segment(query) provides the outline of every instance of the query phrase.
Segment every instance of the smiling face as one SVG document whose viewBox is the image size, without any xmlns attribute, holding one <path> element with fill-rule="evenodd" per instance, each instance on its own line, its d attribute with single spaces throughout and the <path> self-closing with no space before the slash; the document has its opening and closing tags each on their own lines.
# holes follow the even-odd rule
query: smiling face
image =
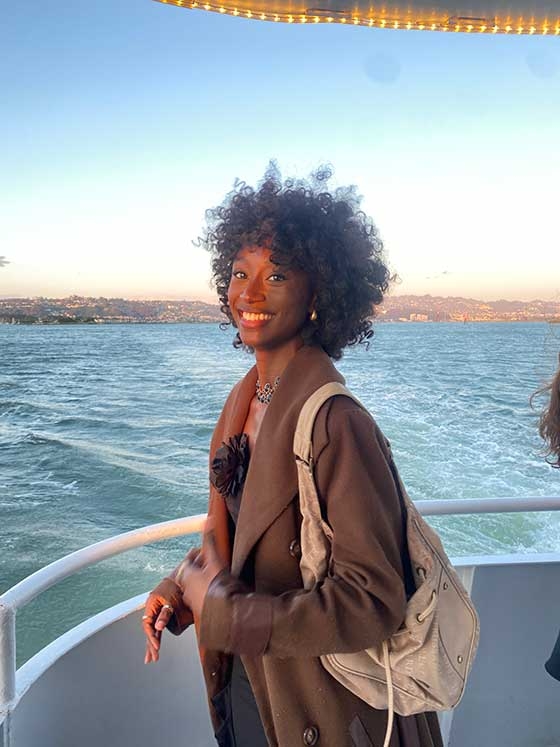
<svg viewBox="0 0 560 747">
<path fill-rule="evenodd" d="M 262 246 L 247 246 L 239 251 L 233 263 L 231 278 L 228 291 L 228 301 L 233 318 L 243 343 L 255 349 L 256 353 L 267 351 L 283 352 L 291 356 L 303 344 L 300 333 L 310 314 L 313 294 L 308 276 L 301 270 L 286 268 L 271 262 L 271 250 Z"/>
</svg>

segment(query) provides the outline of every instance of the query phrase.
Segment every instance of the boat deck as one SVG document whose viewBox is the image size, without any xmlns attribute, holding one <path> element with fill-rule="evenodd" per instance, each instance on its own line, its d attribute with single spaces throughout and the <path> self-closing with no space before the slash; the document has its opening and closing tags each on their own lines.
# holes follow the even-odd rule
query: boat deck
<svg viewBox="0 0 560 747">
<path fill-rule="evenodd" d="M 144 595 L 131 599 L 99 614 L 62 636 L 19 669 L 13 683 L 9 679 L 10 633 L 18 593 L 20 602 L 33 595 L 28 585 L 15 594 L 9 592 L 1 598 L 0 621 L 3 669 L 0 691 L 0 744 L 4 747 L 95 747 L 101 744 L 111 747 L 163 744 L 214 747 L 193 631 L 188 631 L 181 637 L 166 636 L 159 664 L 147 666 L 143 664 L 144 644 L 140 621 Z M 560 747 L 560 685 L 543 670 L 560 627 L 560 554 L 462 558 L 455 563 L 467 585 L 472 584 L 471 593 L 480 615 L 481 635 L 479 650 L 464 698 L 453 712 L 440 715 L 447 747 Z M 142 530 L 150 542 L 149 530 Z"/>
</svg>

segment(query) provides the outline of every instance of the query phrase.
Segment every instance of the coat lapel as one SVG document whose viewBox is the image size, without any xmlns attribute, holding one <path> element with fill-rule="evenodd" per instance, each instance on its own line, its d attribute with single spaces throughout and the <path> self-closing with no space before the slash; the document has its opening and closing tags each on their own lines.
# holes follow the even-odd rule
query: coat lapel
<svg viewBox="0 0 560 747">
<path fill-rule="evenodd" d="M 338 372 L 325 352 L 317 347 L 304 346 L 298 351 L 283 373 L 278 387 L 264 417 L 252 454 L 244 488 L 235 537 L 231 568 L 233 575 L 239 576 L 251 550 L 262 535 L 298 493 L 297 471 L 293 454 L 293 438 L 298 417 L 302 406 L 311 393 L 324 384 L 331 381 L 345 382 L 342 375 Z M 253 369 L 252 391 L 247 384 L 243 389 L 243 397 L 239 397 L 236 408 L 245 415 L 242 422 L 239 412 L 226 421 L 235 429 L 227 431 L 231 435 L 243 429 L 256 379 L 256 370 Z"/>
<path fill-rule="evenodd" d="M 212 461 L 218 448 L 233 435 L 242 432 L 247 418 L 249 406 L 254 393 L 257 376 L 256 366 L 253 366 L 239 383 L 232 390 L 225 404 L 213 434 L 210 447 L 209 458 L 209 473 Z M 218 552 L 224 563 L 229 565 L 231 561 L 232 550 L 230 538 L 228 512 L 224 499 L 210 482 L 208 514 L 213 526 Z M 207 537 L 202 537 L 204 543 Z"/>
</svg>

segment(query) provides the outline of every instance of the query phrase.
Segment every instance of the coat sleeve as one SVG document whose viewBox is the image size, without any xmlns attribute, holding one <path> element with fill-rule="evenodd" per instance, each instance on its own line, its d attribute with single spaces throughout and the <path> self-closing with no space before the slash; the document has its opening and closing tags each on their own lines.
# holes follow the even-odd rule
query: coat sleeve
<svg viewBox="0 0 560 747">
<path fill-rule="evenodd" d="M 316 461 L 315 475 L 317 485 L 333 535 L 332 553 L 328 576 L 312 589 L 291 591 L 275 596 L 247 592 L 239 581 L 224 571 L 212 582 L 204 602 L 199 634 L 201 644 L 211 649 L 246 655 L 270 655 L 279 657 L 308 656 L 357 651 L 378 644 L 398 629 L 404 619 L 406 604 L 401 556 L 402 520 L 398 495 L 384 449 L 383 436 L 368 413 L 346 398 L 335 398 L 328 417 L 328 438 Z"/>
</svg>

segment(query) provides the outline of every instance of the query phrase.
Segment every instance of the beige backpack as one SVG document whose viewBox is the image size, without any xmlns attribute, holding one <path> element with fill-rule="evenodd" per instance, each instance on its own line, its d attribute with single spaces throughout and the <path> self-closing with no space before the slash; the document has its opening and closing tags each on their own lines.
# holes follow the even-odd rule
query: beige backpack
<svg viewBox="0 0 560 747">
<path fill-rule="evenodd" d="M 393 722 L 393 712 L 406 716 L 424 711 L 445 710 L 455 707 L 462 696 L 478 643 L 479 633 L 478 617 L 471 601 L 449 560 L 437 534 L 422 518 L 406 492 L 396 470 L 392 467 L 406 518 L 406 536 L 416 590 L 408 600 L 405 619 L 400 629 L 380 645 L 355 653 L 321 655 L 321 661 L 326 670 L 350 691 L 377 709 L 388 709 L 388 723 L 384 747 L 389 745 Z M 300 566 L 305 588 L 311 588 L 327 576 L 332 540 L 332 530 L 322 517 L 313 474 L 312 433 L 316 415 L 323 403 L 332 396 L 341 395 L 349 397 L 366 409 L 342 384 L 332 382 L 321 387 L 309 397 L 300 414 L 294 438 L 294 451 L 298 471 L 300 508 L 302 516 Z"/>
</svg>

